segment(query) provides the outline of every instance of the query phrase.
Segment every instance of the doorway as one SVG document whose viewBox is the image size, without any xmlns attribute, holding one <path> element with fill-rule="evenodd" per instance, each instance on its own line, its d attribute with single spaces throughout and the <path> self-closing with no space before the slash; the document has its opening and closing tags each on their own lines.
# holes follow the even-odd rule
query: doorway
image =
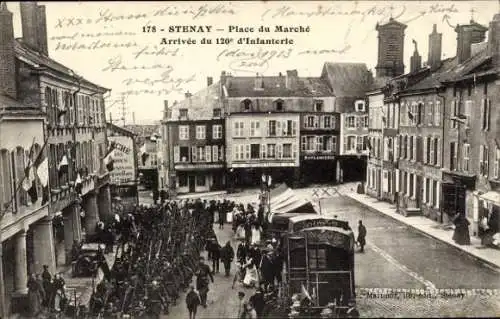
<svg viewBox="0 0 500 319">
<path fill-rule="evenodd" d="M 195 192 L 196 180 L 195 176 L 194 175 L 190 175 L 188 176 L 189 192 L 191 193 Z"/>
</svg>

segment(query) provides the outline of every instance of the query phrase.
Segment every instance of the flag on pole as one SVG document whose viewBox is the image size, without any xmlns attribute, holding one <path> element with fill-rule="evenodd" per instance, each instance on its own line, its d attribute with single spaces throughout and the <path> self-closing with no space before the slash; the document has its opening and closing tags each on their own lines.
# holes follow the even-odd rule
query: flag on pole
<svg viewBox="0 0 500 319">
<path fill-rule="evenodd" d="M 304 296 L 310 301 L 312 301 L 312 299 L 309 293 L 303 284 L 301 284 L 301 291 Z"/>
<path fill-rule="evenodd" d="M 106 154 L 104 158 L 104 163 L 106 167 L 107 170 L 111 172 L 114 168 L 114 159 L 113 154 L 116 147 L 116 143 L 115 142 L 111 142 L 108 149 Z"/>
<path fill-rule="evenodd" d="M 81 194 L 82 188 L 82 180 L 80 174 L 81 173 L 78 173 L 75 181 L 75 191 L 79 194 Z"/>
<path fill-rule="evenodd" d="M 59 177 L 63 176 L 63 175 L 68 173 L 68 159 L 66 155 L 63 155 L 62 159 L 61 160 L 58 165 L 58 173 Z"/>
<path fill-rule="evenodd" d="M 45 145 L 40 152 L 41 153 L 37 154 L 36 160 L 34 165 L 36 168 L 36 175 L 40 181 L 42 188 L 42 205 L 46 204 L 49 200 L 49 193 L 48 184 L 49 180 L 48 173 L 48 160 L 44 152 Z"/>
<path fill-rule="evenodd" d="M 414 117 L 411 111 L 408 111 L 408 117 L 412 122 L 414 118 Z"/>
</svg>

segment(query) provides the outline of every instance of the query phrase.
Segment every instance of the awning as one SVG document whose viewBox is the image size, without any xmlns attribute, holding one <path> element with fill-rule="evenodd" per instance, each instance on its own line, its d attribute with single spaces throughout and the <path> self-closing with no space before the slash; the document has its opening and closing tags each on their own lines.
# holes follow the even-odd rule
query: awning
<svg viewBox="0 0 500 319">
<path fill-rule="evenodd" d="M 496 191 L 489 191 L 484 194 L 479 196 L 482 199 L 492 203 L 496 205 L 500 205 L 500 192 Z"/>
</svg>

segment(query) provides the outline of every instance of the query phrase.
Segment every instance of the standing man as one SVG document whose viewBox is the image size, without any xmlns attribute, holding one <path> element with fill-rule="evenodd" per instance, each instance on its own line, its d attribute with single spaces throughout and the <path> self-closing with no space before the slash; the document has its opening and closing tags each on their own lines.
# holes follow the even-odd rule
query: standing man
<svg viewBox="0 0 500 319">
<path fill-rule="evenodd" d="M 365 226 L 363 225 L 361 220 L 359 220 L 358 231 L 358 237 L 357 241 L 360 247 L 360 252 L 364 252 L 364 247 L 366 243 L 366 236 L 367 232 Z"/>
<path fill-rule="evenodd" d="M 221 260 L 223 263 L 225 271 L 225 275 L 227 278 L 230 274 L 230 272 L 231 264 L 233 260 L 235 255 L 234 250 L 231 246 L 230 241 L 227 241 L 224 247 L 221 248 L 220 255 Z"/>
<path fill-rule="evenodd" d="M 196 288 L 199 292 L 202 306 L 206 308 L 207 306 L 207 296 L 209 289 L 209 277 L 213 284 L 214 279 L 209 266 L 204 263 L 204 258 L 200 256 L 198 270 L 196 273 L 197 278 L 196 281 Z"/>
<path fill-rule="evenodd" d="M 189 313 L 189 319 L 195 319 L 197 311 L 197 307 L 200 305 L 201 301 L 199 294 L 195 291 L 194 286 L 190 286 L 190 289 L 186 297 L 186 305 L 188 309 Z"/>
</svg>

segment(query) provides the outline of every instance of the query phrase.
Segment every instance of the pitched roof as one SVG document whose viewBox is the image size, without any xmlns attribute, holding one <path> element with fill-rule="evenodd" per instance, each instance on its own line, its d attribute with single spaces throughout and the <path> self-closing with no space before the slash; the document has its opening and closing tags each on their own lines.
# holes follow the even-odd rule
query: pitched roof
<svg viewBox="0 0 500 319">
<path fill-rule="evenodd" d="M 296 87 L 292 89 L 286 87 L 286 76 L 282 75 L 278 76 L 261 76 L 262 82 L 262 90 L 255 90 L 255 83 L 256 77 L 239 77 L 228 76 L 226 86 L 228 97 L 310 97 L 331 96 L 332 93 L 327 84 L 323 79 L 314 77 L 298 77 Z"/>
<path fill-rule="evenodd" d="M 168 120 L 177 120 L 179 117 L 181 109 L 188 109 L 188 116 L 189 120 L 207 120 L 213 118 L 213 109 L 222 108 L 220 100 L 220 82 L 217 82 L 195 93 L 181 101 L 173 104 L 171 107 L 171 118 Z"/>
<path fill-rule="evenodd" d="M 128 136 L 133 137 L 137 135 L 136 133 L 130 130 L 123 127 L 121 127 L 112 123 L 106 122 L 107 128 L 113 131 L 119 132 L 123 134 Z"/>
<path fill-rule="evenodd" d="M 42 67 L 46 67 L 57 72 L 73 78 L 77 78 L 77 74 L 73 70 L 43 54 L 32 49 L 22 42 L 22 39 L 17 39 L 14 42 L 15 53 L 17 58 L 23 60 L 28 60 L 30 64 L 34 67 L 38 68 Z M 110 91 L 110 89 L 101 86 L 91 82 L 85 79 L 81 79 L 81 83 L 91 86 L 101 91 Z"/>
<path fill-rule="evenodd" d="M 408 92 L 412 91 L 428 89 L 439 87 L 441 86 L 441 81 L 446 75 L 449 70 L 457 64 L 457 57 L 446 59 L 442 61 L 438 69 L 432 71 L 425 77 L 421 80 L 407 87 L 404 91 L 409 91 Z"/>
<path fill-rule="evenodd" d="M 368 70 L 366 64 L 362 63 L 338 63 L 326 62 L 323 68 L 322 77 L 326 79 L 335 96 L 339 97 L 352 96 L 364 96 L 366 91 L 372 86 L 373 80 L 371 73 Z"/>
<path fill-rule="evenodd" d="M 470 73 L 476 70 L 484 64 L 490 61 L 492 57 L 487 53 L 489 53 L 486 46 L 478 48 L 479 52 L 462 63 L 455 65 L 447 71 L 445 75 L 443 76 L 442 81 L 447 82 L 451 82 L 459 78 L 466 76 Z"/>
</svg>

